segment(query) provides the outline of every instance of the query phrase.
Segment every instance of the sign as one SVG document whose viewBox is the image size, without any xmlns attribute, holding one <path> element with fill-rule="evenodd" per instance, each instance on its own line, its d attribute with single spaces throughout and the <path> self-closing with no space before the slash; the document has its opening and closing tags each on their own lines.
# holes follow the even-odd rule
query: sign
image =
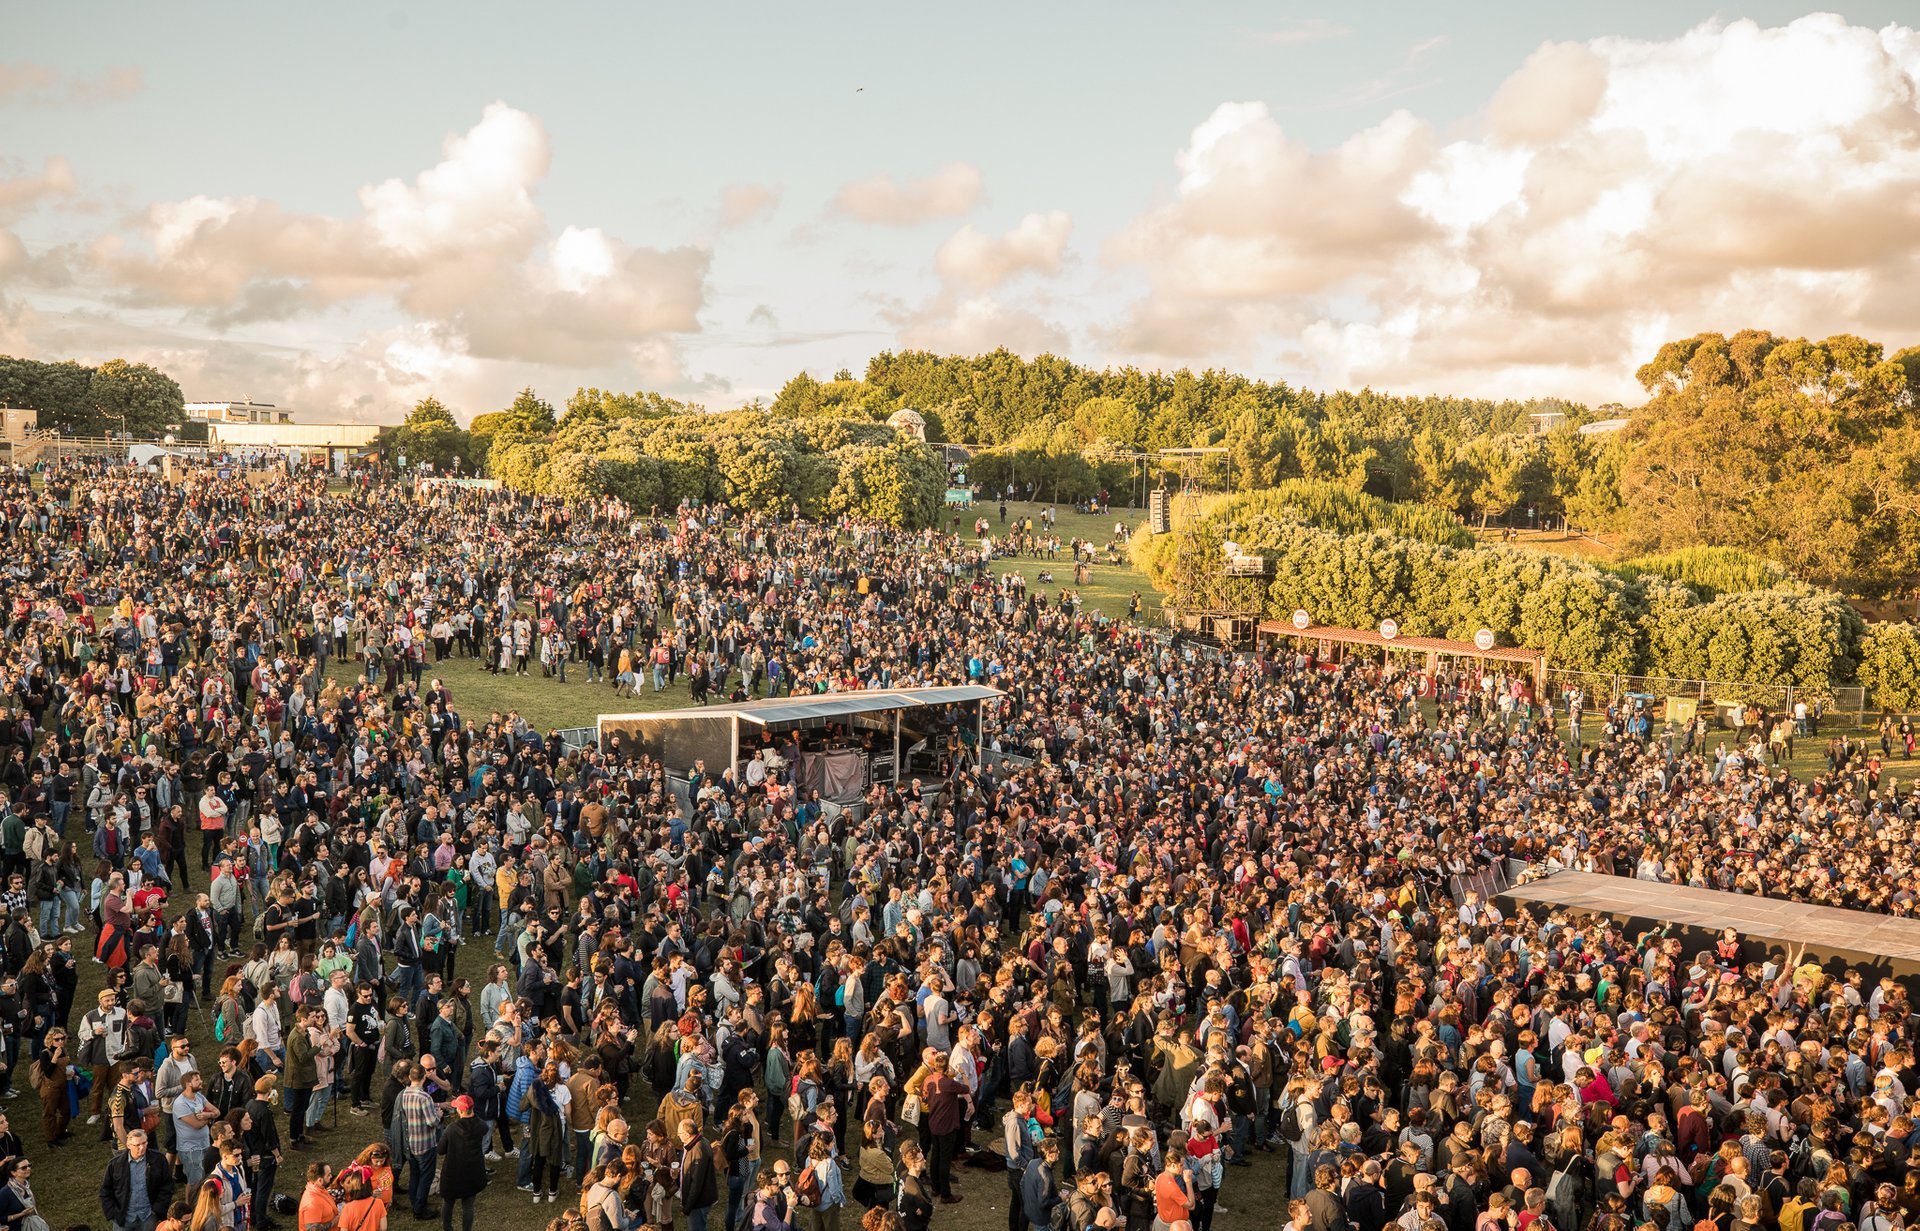
<svg viewBox="0 0 1920 1231">
<path fill-rule="evenodd" d="M 1495 635 L 1490 629 L 1482 628 L 1474 634 L 1474 645 L 1483 652 L 1491 650 L 1495 644 Z"/>
<path fill-rule="evenodd" d="M 1396 622 L 1391 619 L 1384 619 L 1379 626 L 1379 633 L 1384 640 L 1391 641 L 1397 638 L 1399 630 Z"/>
<path fill-rule="evenodd" d="M 1311 626 L 1311 619 L 1309 613 L 1304 609 L 1296 609 L 1291 618 L 1292 623 L 1296 629 L 1304 630 Z"/>
</svg>

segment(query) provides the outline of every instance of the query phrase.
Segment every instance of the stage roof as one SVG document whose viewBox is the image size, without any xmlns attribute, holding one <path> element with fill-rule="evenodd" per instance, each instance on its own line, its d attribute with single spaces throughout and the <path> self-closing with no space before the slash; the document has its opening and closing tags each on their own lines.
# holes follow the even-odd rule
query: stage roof
<svg viewBox="0 0 1920 1231">
<path fill-rule="evenodd" d="M 1375 630 L 1313 625 L 1302 629 L 1285 620 L 1264 620 L 1256 628 L 1259 634 L 1366 646 L 1406 652 L 1427 652 L 1484 659 L 1516 662 L 1537 666 L 1546 658 L 1543 651 L 1529 648 L 1496 646 L 1486 650 L 1479 649 L 1474 643 L 1437 638 L 1404 635 L 1388 640 Z"/>
<path fill-rule="evenodd" d="M 1733 926 L 1745 936 L 1790 948 L 1804 942 L 1810 953 L 1866 965 L 1892 963 L 1900 974 L 1920 969 L 1920 920 L 1772 898 L 1561 869 L 1540 879 L 1511 886 L 1502 896 L 1579 912 L 1671 922 L 1707 931 Z"/>
<path fill-rule="evenodd" d="M 953 686 L 831 693 L 768 699 L 732 705 L 695 707 L 637 713 L 600 715 L 601 722 L 628 721 L 640 722 L 695 719 L 738 719 L 764 726 L 845 717 L 855 714 L 984 701 L 1006 695 L 999 689 L 980 685 Z"/>
</svg>

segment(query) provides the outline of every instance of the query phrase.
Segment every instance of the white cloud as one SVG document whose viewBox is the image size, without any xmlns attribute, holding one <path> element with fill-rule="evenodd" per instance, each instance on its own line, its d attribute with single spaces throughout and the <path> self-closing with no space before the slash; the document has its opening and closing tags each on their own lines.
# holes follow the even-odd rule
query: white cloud
<svg viewBox="0 0 1920 1231">
<path fill-rule="evenodd" d="M 659 371 L 673 334 L 698 331 L 709 256 L 705 250 L 635 248 L 595 227 L 567 226 L 550 239 L 548 222 L 533 194 L 550 166 L 550 143 L 536 118 L 496 102 L 471 130 L 447 139 L 441 160 L 410 181 L 391 179 L 361 188 L 357 216 L 291 214 L 269 199 L 197 197 L 152 205 L 135 237 L 106 236 L 93 247 L 94 266 L 135 306 L 187 308 L 218 327 L 288 318 L 349 301 L 371 300 L 433 336 L 441 350 L 475 359 L 577 364 L 631 361 Z"/>
<path fill-rule="evenodd" d="M 749 225 L 772 213 L 779 203 L 781 193 L 777 188 L 755 183 L 728 184 L 722 191 L 720 206 L 721 222 L 724 227 L 733 228 Z"/>
<path fill-rule="evenodd" d="M 1710 23 L 1666 42 L 1613 39 L 1542 46 L 1490 95 L 1479 124 L 1451 142 L 1404 112 L 1322 151 L 1291 138 L 1262 103 L 1226 103 L 1197 127 L 1176 160 L 1179 177 L 1172 199 L 1132 220 L 1106 247 L 1109 262 L 1144 275 L 1149 288 L 1107 332 L 1117 350 L 1191 362 L 1251 354 L 1270 364 L 1307 365 L 1321 382 L 1496 394 L 1565 393 L 1601 400 L 1633 396 L 1631 372 L 1649 356 L 1648 339 L 1751 326 L 1822 335 L 1847 328 L 1903 345 L 1920 327 L 1920 297 L 1910 290 L 1920 269 L 1920 34 L 1905 28 L 1865 29 L 1819 14 L 1782 27 Z"/>
<path fill-rule="evenodd" d="M 1071 216 L 1063 209 L 1029 214 L 1002 236 L 990 236 L 967 224 L 946 241 L 936 253 L 935 269 L 945 281 L 975 290 L 987 290 L 1029 270 L 1048 273 L 1059 272 L 1072 225 Z"/>
<path fill-rule="evenodd" d="M 144 71 L 138 67 L 122 66 L 110 67 L 97 76 L 65 75 L 47 65 L 31 62 L 0 64 L 0 103 L 29 106 L 90 105 L 130 98 L 145 89 Z"/>
<path fill-rule="evenodd" d="M 891 175 L 881 174 L 844 185 L 835 198 L 835 210 L 865 222 L 908 227 L 941 218 L 961 216 L 973 209 L 983 198 L 982 176 L 978 168 L 965 162 L 953 162 L 941 167 L 926 178 L 897 183 Z"/>
<path fill-rule="evenodd" d="M 903 346 L 946 354 L 976 354 L 1003 347 L 1027 357 L 1047 352 L 1064 354 L 1069 348 L 1068 332 L 1030 310 L 1006 305 L 984 296 L 942 304 L 905 322 L 899 335 Z"/>
</svg>

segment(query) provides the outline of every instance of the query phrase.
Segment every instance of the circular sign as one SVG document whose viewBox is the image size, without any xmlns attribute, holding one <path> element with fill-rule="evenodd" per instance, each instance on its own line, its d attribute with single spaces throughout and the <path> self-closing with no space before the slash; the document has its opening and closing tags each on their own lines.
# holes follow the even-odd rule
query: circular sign
<svg viewBox="0 0 1920 1231">
<path fill-rule="evenodd" d="M 1490 650 L 1494 647 L 1496 638 L 1493 632 L 1489 629 L 1481 628 L 1474 636 L 1474 643 L 1478 649 L 1484 652 Z"/>
<path fill-rule="evenodd" d="M 1379 626 L 1380 634 L 1384 640 L 1390 641 L 1396 638 L 1399 631 L 1397 623 L 1391 619 L 1384 619 Z"/>
<path fill-rule="evenodd" d="M 1297 609 L 1292 616 L 1292 622 L 1296 629 L 1304 630 L 1311 626 L 1311 619 L 1308 612 L 1304 609 Z"/>
</svg>

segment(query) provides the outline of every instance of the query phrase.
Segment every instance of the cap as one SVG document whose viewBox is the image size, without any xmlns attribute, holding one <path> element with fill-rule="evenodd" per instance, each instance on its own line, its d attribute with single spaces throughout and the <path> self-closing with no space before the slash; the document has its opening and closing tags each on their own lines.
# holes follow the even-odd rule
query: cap
<svg viewBox="0 0 1920 1231">
<path fill-rule="evenodd" d="M 469 1114 L 473 1111 L 474 1105 L 473 1099 L 466 1095 L 461 1095 L 452 1100 L 453 1107 L 462 1114 Z"/>
</svg>

